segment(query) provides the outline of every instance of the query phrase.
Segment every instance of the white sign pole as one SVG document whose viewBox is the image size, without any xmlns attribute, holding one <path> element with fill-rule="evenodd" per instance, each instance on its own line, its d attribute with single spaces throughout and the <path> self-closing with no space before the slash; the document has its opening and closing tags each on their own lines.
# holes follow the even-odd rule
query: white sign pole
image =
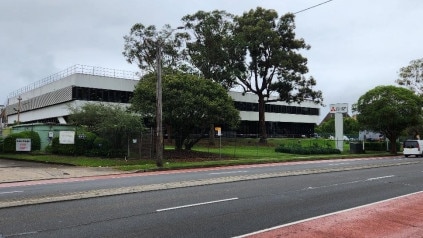
<svg viewBox="0 0 423 238">
<path fill-rule="evenodd" d="M 342 153 L 343 149 L 343 114 L 341 113 L 335 113 L 335 134 L 336 148 L 339 149 Z"/>
<path fill-rule="evenodd" d="M 330 113 L 334 113 L 335 115 L 335 142 L 336 148 L 340 150 L 342 153 L 343 149 L 343 113 L 347 113 L 348 111 L 348 104 L 344 103 L 340 103 L 336 104 L 331 104 L 330 107 Z"/>
</svg>

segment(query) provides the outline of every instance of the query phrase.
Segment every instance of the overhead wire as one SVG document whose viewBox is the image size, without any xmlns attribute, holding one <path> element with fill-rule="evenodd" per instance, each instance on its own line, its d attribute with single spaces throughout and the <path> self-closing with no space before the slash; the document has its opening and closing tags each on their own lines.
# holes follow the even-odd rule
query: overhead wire
<svg viewBox="0 0 423 238">
<path fill-rule="evenodd" d="M 317 7 L 328 3 L 334 0 L 329 0 L 324 2 L 323 2 L 313 6 L 307 8 L 296 12 L 293 13 L 296 14 L 297 14 L 311 9 Z"/>
</svg>

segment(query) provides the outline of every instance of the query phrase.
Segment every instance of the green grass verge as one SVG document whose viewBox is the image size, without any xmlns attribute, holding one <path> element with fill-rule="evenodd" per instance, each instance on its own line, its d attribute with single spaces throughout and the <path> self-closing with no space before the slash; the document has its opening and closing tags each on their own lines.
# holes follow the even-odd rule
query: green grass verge
<svg viewBox="0 0 423 238">
<path fill-rule="evenodd" d="M 89 167 L 110 167 L 126 171 L 147 171 L 169 169 L 175 169 L 226 166 L 247 164 L 270 163 L 275 163 L 291 161 L 310 160 L 337 159 L 377 156 L 389 156 L 388 152 L 374 152 L 368 151 L 364 154 L 349 154 L 349 143 L 344 143 L 344 150 L 341 154 L 329 155 L 299 155 L 275 152 L 275 148 L 281 144 L 288 146 L 297 146 L 308 147 L 313 146 L 330 147 L 335 148 L 334 141 L 322 139 L 293 139 L 269 138 L 266 145 L 259 144 L 257 138 L 226 138 L 221 140 L 216 139 L 214 147 L 209 145 L 207 140 L 203 140 L 192 149 L 195 151 L 206 152 L 214 154 L 211 158 L 198 161 L 194 159 L 164 159 L 164 167 L 158 168 L 154 160 L 138 159 L 130 159 L 126 160 L 120 159 L 110 159 L 90 157 L 83 157 L 51 155 L 42 153 L 20 154 L 0 154 L 0 158 L 22 160 L 47 163 L 64 164 L 69 165 Z M 166 146 L 166 150 L 172 150 L 173 146 Z"/>
</svg>

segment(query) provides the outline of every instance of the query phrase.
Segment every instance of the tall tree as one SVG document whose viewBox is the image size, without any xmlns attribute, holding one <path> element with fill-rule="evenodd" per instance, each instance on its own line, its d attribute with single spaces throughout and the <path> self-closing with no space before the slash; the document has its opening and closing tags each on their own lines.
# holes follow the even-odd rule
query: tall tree
<svg viewBox="0 0 423 238">
<path fill-rule="evenodd" d="M 279 18 L 277 13 L 273 10 L 267 10 L 259 7 L 246 13 L 241 16 L 230 17 L 232 16 L 224 12 L 215 11 L 210 13 L 199 12 L 193 16 L 184 18 L 187 22 L 188 27 L 195 30 L 193 42 L 187 44 L 193 65 L 200 69 L 203 73 L 208 71 L 222 73 L 220 79 L 226 81 L 227 86 L 241 87 L 244 91 L 253 93 L 258 96 L 259 112 L 260 142 L 266 142 L 267 136 L 265 121 L 265 103 L 273 101 L 284 101 L 290 103 L 299 103 L 305 100 L 311 100 L 317 103 L 322 103 L 322 91 L 314 91 L 313 88 L 317 82 L 311 77 L 307 79 L 303 75 L 308 73 L 307 60 L 298 51 L 311 48 L 301 39 L 295 39 L 294 14 L 287 14 Z M 270 99 L 275 95 L 278 99 Z M 219 22 L 224 23 L 218 28 Z M 203 66 L 202 62 L 207 62 Z"/>
<path fill-rule="evenodd" d="M 399 85 L 404 86 L 416 93 L 418 95 L 423 96 L 423 58 L 420 59 L 412 60 L 409 65 L 401 68 L 399 72 L 399 77 L 396 81 Z M 406 134 L 416 137 L 418 135 L 423 131 L 423 125 L 419 124 L 418 125 L 414 125 L 408 128 Z"/>
<path fill-rule="evenodd" d="M 191 63 L 206 79 L 212 80 L 220 84 L 227 90 L 233 88 L 236 83 L 236 79 L 240 72 L 246 71 L 243 62 L 244 54 L 240 51 L 236 51 L 237 48 L 233 41 L 232 34 L 234 25 L 233 20 L 234 16 L 224 11 L 215 10 L 210 12 L 199 11 L 192 15 L 185 15 L 182 19 L 189 34 L 191 34 L 193 40 L 187 42 L 186 54 L 188 55 Z"/>
<path fill-rule="evenodd" d="M 186 55 L 189 56 L 190 61 L 194 68 L 207 79 L 219 83 L 227 90 L 232 89 L 236 81 L 236 76 L 241 72 L 245 71 L 245 67 L 242 61 L 243 54 L 235 51 L 236 47 L 232 40 L 233 20 L 233 15 L 224 11 L 216 11 L 209 12 L 199 11 L 192 15 L 185 15 L 182 19 L 189 34 L 193 36 L 193 40 L 187 42 Z M 214 125 L 210 124 L 209 143 L 214 145 Z"/>
<path fill-rule="evenodd" d="M 423 58 L 420 59 L 412 60 L 408 66 L 404 67 L 401 68 L 399 74 L 399 79 L 396 80 L 396 84 L 397 83 L 402 86 L 405 86 L 414 92 L 419 95 L 423 95 Z"/>
<path fill-rule="evenodd" d="M 308 73 L 307 60 L 298 51 L 311 48 L 301 39 L 295 39 L 295 31 L 294 15 L 289 13 L 284 15 L 278 19 L 278 15 L 276 11 L 272 10 L 267 10 L 259 7 L 248 12 L 239 17 L 235 18 L 236 25 L 234 31 L 236 40 L 245 51 L 245 63 L 247 66 L 247 77 L 238 79 L 245 92 L 252 92 L 258 96 L 259 112 L 260 141 L 265 142 L 267 138 L 265 122 L 265 103 L 273 101 L 270 96 L 276 94 L 278 97 L 277 101 L 284 101 L 290 103 L 295 102 L 299 103 L 305 100 L 311 100 L 317 103 L 321 103 L 323 99 L 321 91 L 312 91 L 317 82 L 311 77 L 307 79 L 303 75 Z"/>
<path fill-rule="evenodd" d="M 396 145 L 396 141 L 400 134 L 408 127 L 421 123 L 421 117 L 423 102 L 421 98 L 408 89 L 392 86 L 378 86 L 361 96 L 356 104 L 353 105 L 353 110 L 358 112 L 357 119 L 360 124 L 364 129 L 382 132 L 391 142 L 390 152 L 393 154 L 397 154 Z"/>
<path fill-rule="evenodd" d="M 172 127 L 175 137 L 175 149 L 181 149 L 184 147 L 189 151 L 201 138 L 201 136 L 193 136 L 193 134 L 203 135 L 208 129 L 210 124 L 224 124 L 230 126 L 236 126 L 240 120 L 239 113 L 234 106 L 234 102 L 227 93 L 225 89 L 218 84 L 195 75 L 172 71 L 174 72 L 163 75 L 163 115 L 164 123 Z M 145 116 L 154 115 L 154 106 L 155 99 L 154 94 L 155 74 L 148 74 L 141 79 L 134 92 L 134 96 L 132 100 L 132 108 L 137 111 L 144 113 Z"/>
<path fill-rule="evenodd" d="M 136 63 L 142 72 L 153 72 L 157 70 L 157 60 L 159 56 L 164 67 L 179 67 L 182 63 L 181 59 L 183 58 L 182 48 L 185 38 L 189 36 L 184 33 L 172 34 L 177 29 L 172 29 L 170 25 L 165 25 L 159 32 L 154 25 L 146 27 L 142 24 L 138 23 L 131 28 L 129 35 L 124 36 L 124 50 L 122 53 L 126 58 L 129 63 Z M 161 55 L 157 56 L 160 51 Z"/>
</svg>

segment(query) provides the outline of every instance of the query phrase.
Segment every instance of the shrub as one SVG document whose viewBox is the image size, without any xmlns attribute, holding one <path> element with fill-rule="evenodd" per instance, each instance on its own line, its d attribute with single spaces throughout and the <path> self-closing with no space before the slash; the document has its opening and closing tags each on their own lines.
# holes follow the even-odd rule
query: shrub
<svg viewBox="0 0 423 238">
<path fill-rule="evenodd" d="M 3 151 L 7 153 L 11 153 L 16 152 L 16 139 L 21 138 L 27 139 L 31 139 L 31 151 L 36 151 L 40 150 L 41 146 L 41 141 L 40 137 L 38 133 L 33 131 L 22 131 L 24 132 L 14 133 L 6 137 L 3 142 Z"/>
<path fill-rule="evenodd" d="M 341 154 L 340 150 L 327 147 L 322 147 L 316 144 L 313 144 L 313 146 L 307 147 L 302 147 L 301 145 L 293 146 L 289 147 L 282 144 L 275 149 L 275 152 L 285 153 L 296 154 L 308 155 L 311 154 Z"/>
</svg>

